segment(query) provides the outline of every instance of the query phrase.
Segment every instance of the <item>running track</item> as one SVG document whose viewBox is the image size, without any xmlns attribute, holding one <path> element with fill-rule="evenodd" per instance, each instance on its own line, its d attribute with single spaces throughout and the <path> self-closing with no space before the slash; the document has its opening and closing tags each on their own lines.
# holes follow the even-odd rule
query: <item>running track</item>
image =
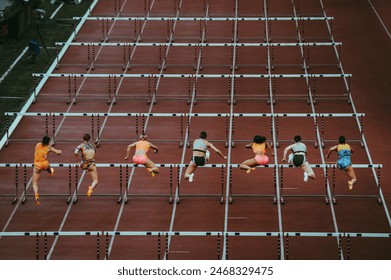
<svg viewBox="0 0 391 280">
<path fill-rule="evenodd" d="M 237 1 L 177 1 L 142 1 L 114 1 L 109 5 L 96 1 L 77 27 L 75 39 L 61 45 L 57 70 L 55 62 L 37 86 L 35 103 L 29 102 L 21 113 L 34 113 L 17 119 L 10 129 L 10 142 L 6 148 L 1 141 L 0 163 L 18 163 L 18 176 L 15 182 L 15 167 L 1 167 L 0 199 L 2 234 L 0 245 L 3 259 L 132 259 L 391 259 L 390 218 L 387 206 L 390 202 L 388 156 L 389 149 L 380 139 L 389 137 L 389 86 L 386 82 L 391 23 L 386 16 L 391 10 L 387 1 Z M 114 163 L 114 167 L 99 167 L 100 184 L 92 198 L 84 197 L 90 179 L 86 174 L 73 168 L 57 167 L 54 179 L 44 175 L 40 184 L 41 204 L 38 208 L 30 195 L 22 204 L 24 182 L 28 193 L 32 195 L 31 168 L 19 165 L 31 163 L 34 146 L 45 133 L 56 138 L 56 148 L 64 150 L 62 156 L 49 156 L 52 163 L 73 163 L 73 151 L 84 133 L 93 131 L 100 141 L 97 163 Z M 252 155 L 244 147 L 255 134 L 263 134 L 274 143 L 275 154 L 270 163 L 281 164 L 282 151 L 295 134 L 301 134 L 309 150 L 308 162 L 315 164 L 316 180 L 304 184 L 301 171 L 291 168 L 262 168 L 248 176 L 235 166 Z M 338 170 L 332 176 L 332 168 L 324 168 L 336 159 L 326 160 L 323 156 L 341 133 L 350 139 L 355 152 L 352 159 L 356 165 L 382 164 L 381 178 L 377 168 L 361 168 L 356 170 L 359 181 L 352 192 L 347 191 L 345 175 Z M 213 154 L 209 163 L 216 166 L 198 169 L 193 184 L 183 181 L 184 165 L 190 161 L 191 151 L 186 144 L 196 138 L 200 130 L 208 130 L 209 138 L 229 159 L 225 162 Z M 143 128 L 160 153 L 150 154 L 151 160 L 165 165 L 157 177 L 151 178 L 143 168 L 130 166 L 126 172 L 124 157 L 127 144 L 134 141 Z M 231 20 L 152 20 L 158 17 L 227 18 Z M 66 203 L 70 180 L 73 200 L 77 186 L 79 194 L 77 203 Z M 116 15 L 140 20 L 96 20 L 86 17 L 112 17 Z M 232 20 L 244 17 L 277 18 L 281 20 Z M 57 118 L 33 115 L 40 113 L 68 113 Z M 107 113 L 99 117 L 73 115 L 69 113 Z M 331 199 L 334 184 L 337 203 L 325 203 L 325 197 Z M 108 46 L 112 43 L 137 43 L 132 47 Z M 19 187 L 17 203 L 11 204 L 17 182 Z M 300 17 L 334 18 L 326 20 L 299 20 Z M 246 44 L 259 43 L 263 46 L 231 45 L 235 42 Z M 127 188 L 127 201 L 117 202 Z M 380 178 L 382 204 L 377 203 Z M 173 201 L 169 204 L 170 184 L 173 189 Z M 326 148 L 315 147 L 323 139 Z M 363 118 L 351 116 L 357 113 L 366 114 Z M 333 117 L 320 117 L 331 112 Z M 86 67 L 94 59 L 94 67 Z M 193 46 L 179 46 L 190 42 Z"/>
</svg>

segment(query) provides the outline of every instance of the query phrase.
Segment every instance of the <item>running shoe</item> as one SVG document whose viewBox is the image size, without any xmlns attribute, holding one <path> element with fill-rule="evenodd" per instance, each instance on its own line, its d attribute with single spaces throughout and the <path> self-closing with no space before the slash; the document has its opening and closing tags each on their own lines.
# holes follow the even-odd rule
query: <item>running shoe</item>
<svg viewBox="0 0 391 280">
<path fill-rule="evenodd" d="M 307 182 L 309 177 L 308 178 L 308 173 L 306 172 L 304 172 L 304 182 Z"/>
<path fill-rule="evenodd" d="M 353 182 L 352 181 L 348 181 L 348 186 L 349 190 L 352 190 L 353 188 Z"/>
<path fill-rule="evenodd" d="M 50 174 L 52 177 L 54 174 L 54 168 L 50 168 L 51 173 Z"/>
<path fill-rule="evenodd" d="M 87 196 L 90 197 L 92 195 L 93 191 L 93 190 L 92 186 L 89 186 L 88 189 Z"/>
<path fill-rule="evenodd" d="M 153 169 L 148 168 L 148 171 L 153 178 L 155 175 L 155 173 L 151 170 Z"/>
<path fill-rule="evenodd" d="M 249 174 L 253 171 L 255 171 L 255 168 L 251 168 L 247 170 L 246 173 Z"/>
<path fill-rule="evenodd" d="M 35 201 L 37 205 L 41 205 L 40 204 L 39 194 L 37 193 L 35 193 Z"/>
<path fill-rule="evenodd" d="M 194 173 L 190 174 L 189 179 L 188 177 L 189 182 L 193 182 L 194 177 Z"/>
</svg>

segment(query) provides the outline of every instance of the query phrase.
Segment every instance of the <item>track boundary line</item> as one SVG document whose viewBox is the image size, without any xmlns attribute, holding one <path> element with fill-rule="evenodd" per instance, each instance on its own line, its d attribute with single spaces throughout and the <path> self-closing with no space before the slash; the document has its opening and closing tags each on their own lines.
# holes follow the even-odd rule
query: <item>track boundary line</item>
<svg viewBox="0 0 391 280">
<path fill-rule="evenodd" d="M 378 13 L 376 9 L 372 3 L 371 0 L 368 0 L 369 3 L 377 17 L 384 29 L 390 39 L 391 39 L 391 34 L 390 32 L 385 25 L 381 17 Z"/>
</svg>

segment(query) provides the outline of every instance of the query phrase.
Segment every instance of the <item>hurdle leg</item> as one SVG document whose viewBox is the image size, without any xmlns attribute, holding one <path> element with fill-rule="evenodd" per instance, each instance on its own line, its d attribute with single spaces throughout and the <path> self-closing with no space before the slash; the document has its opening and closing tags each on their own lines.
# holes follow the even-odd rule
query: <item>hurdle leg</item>
<svg viewBox="0 0 391 280">
<path fill-rule="evenodd" d="M 173 185 L 173 167 L 174 166 L 170 165 L 170 182 L 169 187 L 170 189 L 169 204 L 172 204 L 173 198 L 173 193 L 172 189 Z"/>
<path fill-rule="evenodd" d="M 382 201 L 380 193 L 381 189 L 380 173 L 380 167 L 379 165 L 377 173 L 378 183 L 378 196 L 377 198 L 379 205 L 382 205 Z"/>
<path fill-rule="evenodd" d="M 71 75 L 68 75 L 68 96 L 67 103 L 68 105 L 71 101 Z"/>
<path fill-rule="evenodd" d="M 226 243 L 225 241 L 226 246 L 225 259 L 228 260 L 229 259 L 228 256 L 228 247 L 229 249 L 228 244 L 229 244 L 228 241 L 228 236 L 229 238 L 228 233 L 226 233 L 226 241 L 225 239 Z"/>
<path fill-rule="evenodd" d="M 273 204 L 276 204 L 277 202 L 277 168 L 275 165 L 274 170 L 274 193 Z"/>
<path fill-rule="evenodd" d="M 110 234 L 106 233 L 106 250 L 105 259 L 108 260 L 109 260 L 109 235 Z"/>
<path fill-rule="evenodd" d="M 69 204 L 71 200 L 71 193 L 72 177 L 72 168 L 70 164 L 68 167 L 68 191 L 69 191 L 67 200 L 66 201 L 67 204 Z"/>
<path fill-rule="evenodd" d="M 12 204 L 15 204 L 18 199 L 18 193 L 19 177 L 19 170 L 18 166 L 15 166 L 15 196 L 13 200 L 12 199 Z"/>
<path fill-rule="evenodd" d="M 180 167 L 178 164 L 177 171 L 177 190 L 178 196 L 176 200 L 176 203 L 179 204 L 180 202 Z"/>
<path fill-rule="evenodd" d="M 322 114 L 321 119 L 321 147 L 323 148 L 325 147 L 324 134 L 325 126 L 324 121 L 324 117 Z"/>
<path fill-rule="evenodd" d="M 317 136 L 318 126 L 318 118 L 319 117 L 315 116 L 315 134 L 314 147 L 317 148 L 318 146 Z"/>
<path fill-rule="evenodd" d="M 181 114 L 180 121 L 180 131 L 181 139 L 179 144 L 179 148 L 181 148 L 183 146 L 184 138 L 184 134 L 183 125 L 184 121 L 183 120 L 184 116 L 185 115 Z"/>
<path fill-rule="evenodd" d="M 56 127 L 55 114 L 52 114 L 52 136 L 51 143 L 53 147 L 55 145 L 56 135 Z"/>
<path fill-rule="evenodd" d="M 77 103 L 77 82 L 76 75 L 73 75 L 74 88 L 73 93 L 74 91 L 73 104 L 75 104 Z"/>
<path fill-rule="evenodd" d="M 324 195 L 326 205 L 330 204 L 329 203 L 329 200 L 327 195 L 328 177 L 328 168 L 326 165 L 325 170 L 325 197 Z"/>
<path fill-rule="evenodd" d="M 22 204 L 24 204 L 26 202 L 27 198 L 27 169 L 26 165 L 23 165 L 23 181 L 24 191 L 22 199 Z"/>
<path fill-rule="evenodd" d="M 125 183 L 126 181 L 124 198 L 124 203 L 127 204 L 128 202 L 128 193 L 129 177 L 129 167 L 127 164 L 125 167 L 126 176 Z"/>
<path fill-rule="evenodd" d="M 286 256 L 285 259 L 288 260 L 289 260 L 289 235 L 287 232 L 285 242 L 286 249 L 285 247 L 286 250 L 285 252 Z"/>
<path fill-rule="evenodd" d="M 233 177 L 232 173 L 233 169 L 231 165 L 230 168 L 229 173 L 230 171 L 229 178 L 229 203 L 231 204 L 233 203 L 232 192 L 233 184 L 233 180 L 232 176 Z"/>
<path fill-rule="evenodd" d="M 98 231 L 97 236 L 97 244 L 96 242 L 97 248 L 96 246 L 97 252 L 97 260 L 101 259 L 100 258 L 100 235 Z"/>
<path fill-rule="evenodd" d="M 165 238 L 165 257 L 167 261 L 169 258 L 169 237 L 168 233 L 166 233 Z"/>
<path fill-rule="evenodd" d="M 47 234 L 45 231 L 44 238 L 44 260 L 47 260 L 47 244 L 48 246 L 47 242 L 48 244 L 47 238 Z"/>
<path fill-rule="evenodd" d="M 281 204 L 284 204 L 283 189 L 284 191 L 283 186 L 283 168 L 281 165 L 280 172 L 280 200 Z"/>
<path fill-rule="evenodd" d="M 222 165 L 221 170 L 221 195 L 220 204 L 223 204 L 224 202 L 224 168 Z"/>
<path fill-rule="evenodd" d="M 123 172 L 122 165 L 120 165 L 119 168 L 119 181 L 120 179 L 119 184 L 119 197 L 117 201 L 117 204 L 120 204 L 122 200 L 122 190 L 123 184 L 122 186 L 123 181 L 122 183 L 122 178 Z"/>
<path fill-rule="evenodd" d="M 10 139 L 9 128 L 9 117 L 10 116 L 6 115 L 6 140 L 5 147 L 7 147 L 9 143 Z"/>
<path fill-rule="evenodd" d="M 333 204 L 336 204 L 337 202 L 335 196 L 335 192 L 336 180 L 335 175 L 336 177 L 335 169 L 335 165 L 333 165 L 332 176 L 332 191 L 331 189 Z"/>
<path fill-rule="evenodd" d="M 218 233 L 217 238 L 217 260 L 220 260 L 221 258 L 221 242 L 220 233 Z"/>
<path fill-rule="evenodd" d="M 161 258 L 161 235 L 159 231 L 158 235 L 157 246 L 157 259 L 160 260 Z"/>
<path fill-rule="evenodd" d="M 337 242 L 338 244 L 338 259 L 341 260 L 343 259 L 342 246 L 342 235 L 340 234 L 339 233 Z"/>
<path fill-rule="evenodd" d="M 75 185 L 75 196 L 73 200 L 73 204 L 76 204 L 78 200 L 78 165 L 75 165 L 75 175 L 74 179 Z"/>
<path fill-rule="evenodd" d="M 360 143 L 361 147 L 364 148 L 363 133 L 364 135 L 364 118 L 362 115 L 360 118 L 360 138 L 361 136 Z"/>
<path fill-rule="evenodd" d="M 36 233 L 36 260 L 39 260 L 40 252 L 40 246 L 39 233 Z"/>
</svg>

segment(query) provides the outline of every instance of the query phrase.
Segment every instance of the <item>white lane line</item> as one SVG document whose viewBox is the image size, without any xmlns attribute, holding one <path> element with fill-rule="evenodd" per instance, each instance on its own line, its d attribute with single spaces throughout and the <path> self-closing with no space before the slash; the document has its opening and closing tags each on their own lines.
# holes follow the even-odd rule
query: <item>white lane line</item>
<svg viewBox="0 0 391 280">
<path fill-rule="evenodd" d="M 379 20 L 387 34 L 390 39 L 391 39 L 391 34 L 389 30 L 388 30 L 380 16 L 375 8 L 372 3 L 371 0 L 368 0 L 368 1 L 372 8 Z"/>
</svg>

